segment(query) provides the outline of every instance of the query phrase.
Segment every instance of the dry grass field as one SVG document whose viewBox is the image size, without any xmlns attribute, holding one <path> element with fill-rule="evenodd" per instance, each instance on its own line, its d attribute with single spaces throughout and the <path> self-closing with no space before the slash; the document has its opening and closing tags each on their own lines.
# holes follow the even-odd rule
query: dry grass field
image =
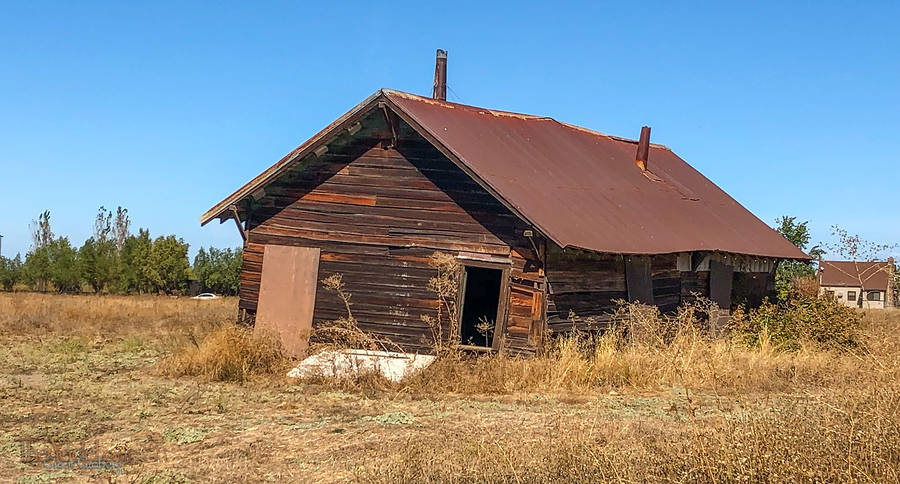
<svg viewBox="0 0 900 484">
<path fill-rule="evenodd" d="M 900 312 L 872 312 L 864 317 L 859 346 L 849 350 L 827 350 L 811 344 L 789 352 L 777 351 L 764 341 L 754 350 L 726 339 L 711 339 L 689 331 L 677 333 L 671 342 L 602 340 L 588 349 L 574 338 L 559 343 L 544 357 L 529 360 L 493 357 L 472 360 L 452 354 L 417 376 L 397 385 L 371 376 L 339 381 L 292 381 L 283 376 L 289 365 L 271 344 L 231 327 L 236 300 L 199 301 L 158 297 L 67 296 L 0 293 L 0 482 L 471 482 L 571 482 L 575 481 L 672 482 L 898 482 L 900 471 Z"/>
</svg>

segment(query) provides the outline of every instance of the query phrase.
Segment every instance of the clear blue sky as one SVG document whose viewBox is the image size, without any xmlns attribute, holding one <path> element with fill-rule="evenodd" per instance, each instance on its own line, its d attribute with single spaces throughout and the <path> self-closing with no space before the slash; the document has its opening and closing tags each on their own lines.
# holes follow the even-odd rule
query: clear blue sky
<svg viewBox="0 0 900 484">
<path fill-rule="evenodd" d="M 811 222 L 814 240 L 828 240 L 833 223 L 877 242 L 900 242 L 898 129 L 900 125 L 900 2 L 743 2 L 748 8 L 668 2 L 595 2 L 537 5 L 520 2 L 413 2 L 320 2 L 311 8 L 298 2 L 4 2 L 0 9 L 0 218 L 4 256 L 29 249 L 28 223 L 42 210 L 51 209 L 54 231 L 80 244 L 88 237 L 98 205 L 128 207 L 135 225 L 150 228 L 152 235 L 175 233 L 191 244 L 192 253 L 201 246 L 237 246 L 241 242 L 232 223 L 198 226 L 200 214 L 381 86 L 429 95 L 436 47 L 449 50 L 449 100 L 499 109 L 545 115 L 615 135 L 637 137 L 641 124 L 653 126 L 653 141 L 666 144 L 766 222 L 786 213 Z"/>
</svg>

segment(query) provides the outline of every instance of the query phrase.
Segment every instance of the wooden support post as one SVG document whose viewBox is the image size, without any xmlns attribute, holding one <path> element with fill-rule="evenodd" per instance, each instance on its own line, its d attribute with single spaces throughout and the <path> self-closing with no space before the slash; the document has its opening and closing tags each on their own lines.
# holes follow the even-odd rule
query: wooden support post
<svg viewBox="0 0 900 484">
<path fill-rule="evenodd" d="M 239 215 L 238 210 L 236 205 L 232 205 L 229 207 L 232 213 L 233 218 L 239 231 L 244 243 L 248 242 L 247 241 L 247 235 L 246 230 L 243 226 Z"/>
<path fill-rule="evenodd" d="M 398 141 L 398 120 L 396 115 L 393 111 L 388 109 L 387 105 L 383 103 L 379 103 L 381 108 L 384 115 L 385 121 L 391 132 L 391 145 L 384 148 L 396 148 Z"/>
</svg>

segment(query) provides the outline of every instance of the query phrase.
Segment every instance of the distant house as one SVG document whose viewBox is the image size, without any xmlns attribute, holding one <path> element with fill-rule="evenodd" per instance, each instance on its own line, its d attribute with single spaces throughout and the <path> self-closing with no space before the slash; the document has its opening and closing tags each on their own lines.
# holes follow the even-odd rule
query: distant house
<svg viewBox="0 0 900 484">
<path fill-rule="evenodd" d="M 436 274 L 428 258 L 437 251 L 453 256 L 463 268 L 458 282 L 460 314 L 442 334 L 457 334 L 455 344 L 484 351 L 501 348 L 527 354 L 541 347 L 544 335 L 579 327 L 587 321 L 607 322 L 619 299 L 644 302 L 668 311 L 699 294 L 728 309 L 734 301 L 757 304 L 774 294 L 774 273 L 780 259 L 808 260 L 807 256 L 665 146 L 649 143 L 650 128 L 644 127 L 639 140 L 616 137 L 548 118 L 446 102 L 446 55 L 439 50 L 432 98 L 386 89 L 379 90 L 201 216 L 201 224 L 234 219 L 245 242 L 239 308 L 245 321 L 276 328 L 290 353 L 301 354 L 307 344 L 301 335 L 316 325 L 347 314 L 343 301 L 321 283 L 328 276 L 341 274 L 352 304 L 352 312 L 362 329 L 412 349 L 427 348 L 434 333 L 422 317 L 433 316 L 442 303 L 428 283 Z"/>
<path fill-rule="evenodd" d="M 820 261 L 818 271 L 819 290 L 821 294 L 832 297 L 848 306 L 870 309 L 880 309 L 892 306 L 894 299 L 892 281 L 894 262 L 892 258 L 887 261 L 861 262 L 855 261 Z"/>
</svg>

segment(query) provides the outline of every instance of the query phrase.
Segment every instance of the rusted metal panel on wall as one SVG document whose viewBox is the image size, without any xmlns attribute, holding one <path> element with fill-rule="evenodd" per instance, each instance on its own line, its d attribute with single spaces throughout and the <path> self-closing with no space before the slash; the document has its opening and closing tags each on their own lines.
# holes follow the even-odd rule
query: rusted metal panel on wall
<svg viewBox="0 0 900 484">
<path fill-rule="evenodd" d="M 625 258 L 626 283 L 629 301 L 638 301 L 644 304 L 650 305 L 654 304 L 654 296 L 652 287 L 651 270 L 651 261 L 649 257 L 635 256 Z"/>
<path fill-rule="evenodd" d="M 255 331 L 270 332 L 278 335 L 287 354 L 294 357 L 301 357 L 305 353 L 312 324 L 318 278 L 318 272 L 320 249 L 315 248 L 271 245 L 267 245 L 264 251 L 258 307 L 256 316 Z"/>
<path fill-rule="evenodd" d="M 710 263 L 709 288 L 710 299 L 723 309 L 730 309 L 732 300 L 732 292 L 734 273 L 733 266 L 727 265 L 713 259 Z"/>
</svg>

